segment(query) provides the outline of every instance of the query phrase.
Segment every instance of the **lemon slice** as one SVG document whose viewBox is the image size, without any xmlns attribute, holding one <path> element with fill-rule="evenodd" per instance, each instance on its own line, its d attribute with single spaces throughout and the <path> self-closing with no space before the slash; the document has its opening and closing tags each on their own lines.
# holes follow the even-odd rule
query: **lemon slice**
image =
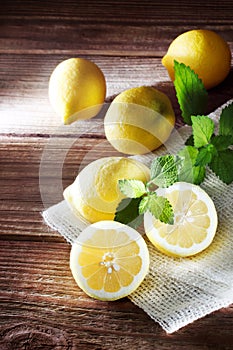
<svg viewBox="0 0 233 350">
<path fill-rule="evenodd" d="M 180 257 L 185 257 L 194 255 L 206 249 L 211 243 L 215 235 L 217 227 L 217 213 L 213 202 L 206 192 L 198 186 L 183 182 L 178 182 L 167 188 L 159 189 L 155 192 L 160 196 L 165 196 L 170 202 L 173 207 L 174 213 L 174 225 L 165 224 L 156 219 L 148 211 L 144 217 L 144 226 L 146 234 L 150 240 L 159 250 L 168 255 Z"/>
<path fill-rule="evenodd" d="M 72 246 L 70 258 L 70 266 L 74 279 L 79 286 L 85 293 L 94 298 L 102 300 L 115 300 L 126 296 L 133 292 L 140 285 L 147 273 L 149 268 L 149 254 L 147 246 L 141 235 L 135 230 L 127 226 L 117 222 L 111 221 L 100 221 L 89 226 L 82 231 L 77 240 Z"/>
</svg>

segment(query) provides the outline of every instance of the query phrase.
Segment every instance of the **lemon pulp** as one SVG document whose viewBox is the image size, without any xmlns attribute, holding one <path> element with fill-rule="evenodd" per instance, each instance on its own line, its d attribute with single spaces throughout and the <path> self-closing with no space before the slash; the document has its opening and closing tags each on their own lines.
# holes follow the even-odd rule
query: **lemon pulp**
<svg viewBox="0 0 233 350">
<path fill-rule="evenodd" d="M 181 182 L 173 185 L 166 189 L 160 189 L 156 192 L 160 195 L 165 196 L 170 202 L 174 211 L 174 224 L 172 225 L 165 224 L 153 218 L 150 213 L 145 213 L 144 223 L 146 234 L 153 244 L 160 250 L 168 255 L 179 256 L 189 256 L 197 254 L 208 247 L 213 240 L 217 227 L 217 215 L 215 207 L 210 197 L 198 186 Z"/>
<path fill-rule="evenodd" d="M 70 261 L 71 270 L 78 285 L 89 295 L 95 298 L 103 300 L 115 300 L 123 297 L 129 294 L 137 288 L 144 278 L 148 271 L 149 265 L 149 253 L 145 242 L 138 232 L 128 226 L 112 221 L 103 221 L 88 226 L 80 235 L 77 241 L 72 247 Z"/>
</svg>

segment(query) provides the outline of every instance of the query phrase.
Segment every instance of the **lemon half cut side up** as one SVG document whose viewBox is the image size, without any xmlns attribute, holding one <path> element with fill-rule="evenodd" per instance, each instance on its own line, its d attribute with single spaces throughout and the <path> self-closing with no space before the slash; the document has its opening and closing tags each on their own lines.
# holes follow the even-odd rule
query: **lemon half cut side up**
<svg viewBox="0 0 233 350">
<path fill-rule="evenodd" d="M 124 297 L 135 291 L 142 282 L 148 272 L 149 266 L 149 254 L 147 246 L 141 235 L 135 230 L 130 227 L 114 221 L 101 221 L 87 227 L 82 231 L 77 240 L 72 246 L 70 257 L 70 267 L 74 278 L 79 287 L 88 295 L 99 300 L 116 300 Z"/>
<path fill-rule="evenodd" d="M 216 232 L 218 219 L 217 218 L 217 213 L 213 202 L 206 192 L 198 186 L 188 183 L 182 182 L 178 182 L 167 188 L 161 188 L 156 191 L 157 194 L 166 197 L 170 202 L 174 211 L 174 225 L 165 224 L 155 219 L 148 211 L 144 217 L 144 225 L 145 231 L 150 241 L 162 252 L 168 255 L 179 257 L 186 257 L 194 255 L 204 250 L 210 245 L 214 238 Z"/>
</svg>

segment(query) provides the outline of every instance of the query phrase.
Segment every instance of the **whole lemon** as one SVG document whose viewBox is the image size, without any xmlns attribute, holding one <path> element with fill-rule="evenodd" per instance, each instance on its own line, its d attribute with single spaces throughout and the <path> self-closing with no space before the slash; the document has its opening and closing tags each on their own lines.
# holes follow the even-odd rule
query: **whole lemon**
<svg viewBox="0 0 233 350">
<path fill-rule="evenodd" d="M 58 115 L 63 118 L 64 124 L 69 124 L 77 120 L 84 119 L 88 119 L 94 117 L 100 111 L 106 95 L 106 84 L 104 75 L 98 66 L 94 63 L 88 60 L 80 58 L 70 58 L 57 65 L 51 75 L 49 83 L 49 96 L 50 102 L 53 108 Z"/>
<path fill-rule="evenodd" d="M 212 88 L 222 82 L 226 77 L 230 71 L 231 59 L 231 51 L 226 41 L 214 31 L 198 29 L 200 30 L 194 30 L 188 31 L 178 36 L 170 45 L 166 54 L 162 59 L 162 63 L 168 71 L 170 78 L 174 81 L 174 60 L 183 63 L 193 69 L 202 81 L 206 89 Z"/>
<path fill-rule="evenodd" d="M 127 90 L 119 94 L 112 102 L 106 114 L 104 122 L 105 132 L 107 138 L 114 148 L 120 152 L 133 155 L 147 153 L 157 148 L 167 140 L 174 126 L 175 120 L 174 112 L 169 98 L 163 93 L 152 87 L 143 86 Z"/>
<path fill-rule="evenodd" d="M 149 168 L 140 162 L 132 159 L 121 157 L 104 157 L 92 162 L 83 168 L 73 183 L 64 190 L 64 198 L 77 216 L 82 216 L 87 220 L 92 223 L 103 220 L 113 220 L 118 205 L 124 196 L 120 191 L 118 185 L 118 179 L 135 179 L 143 181 L 144 183 L 148 181 L 150 176 Z"/>
</svg>

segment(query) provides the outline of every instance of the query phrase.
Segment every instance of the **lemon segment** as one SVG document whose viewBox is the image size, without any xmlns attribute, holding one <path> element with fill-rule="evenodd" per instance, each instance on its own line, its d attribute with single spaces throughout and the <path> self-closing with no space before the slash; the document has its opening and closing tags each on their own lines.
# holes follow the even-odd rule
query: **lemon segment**
<svg viewBox="0 0 233 350">
<path fill-rule="evenodd" d="M 120 191 L 118 185 L 118 180 L 123 179 L 135 179 L 143 181 L 145 183 L 149 180 L 150 174 L 150 169 L 140 162 L 132 159 L 121 157 L 105 157 L 92 162 L 81 171 L 73 183 L 64 190 L 64 197 L 70 207 L 77 216 L 82 216 L 91 223 L 104 220 L 113 220 L 115 215 L 116 209 L 118 205 L 124 196 Z"/>
<path fill-rule="evenodd" d="M 52 106 L 55 111 L 63 120 L 64 124 L 70 124 L 76 120 L 93 118 L 98 113 L 102 107 L 106 94 L 106 84 L 104 75 L 98 66 L 89 60 L 78 58 L 71 58 L 64 61 L 57 65 L 51 75 L 49 83 L 49 99 Z"/>
<path fill-rule="evenodd" d="M 170 45 L 166 54 L 162 59 L 162 63 L 166 68 L 171 79 L 174 80 L 174 59 L 180 63 L 183 63 L 193 69 L 202 81 L 207 90 L 217 85 L 223 81 L 229 73 L 231 64 L 231 52 L 229 46 L 225 40 L 215 32 L 208 30 L 203 30 L 199 29 L 185 32 L 174 39 Z"/>
<path fill-rule="evenodd" d="M 213 202 L 206 192 L 198 186 L 191 184 L 182 182 L 178 182 L 167 188 L 161 188 L 156 191 L 157 195 L 166 197 L 170 202 L 174 211 L 174 225 L 165 224 L 155 219 L 148 211 L 144 217 L 144 225 L 146 234 L 150 240 L 159 250 L 168 255 L 180 257 L 192 256 L 206 249 L 211 243 L 215 235 L 217 227 L 217 213 Z"/>
<path fill-rule="evenodd" d="M 102 300 L 115 300 L 126 296 L 133 292 L 141 283 L 147 274 L 149 267 L 149 254 L 147 246 L 141 235 L 135 230 L 125 225 L 112 221 L 102 221 L 91 225 L 82 231 L 77 240 L 72 246 L 70 257 L 70 266 L 74 279 L 81 289 L 88 295 L 94 298 Z"/>
<path fill-rule="evenodd" d="M 173 129 L 175 121 L 175 115 L 169 98 L 163 93 L 151 87 L 143 86 L 127 90 L 119 94 L 112 102 L 105 116 L 104 123 L 105 133 L 108 140 L 117 151 L 124 153 L 134 155 L 147 153 L 157 148 L 167 140 Z"/>
</svg>

